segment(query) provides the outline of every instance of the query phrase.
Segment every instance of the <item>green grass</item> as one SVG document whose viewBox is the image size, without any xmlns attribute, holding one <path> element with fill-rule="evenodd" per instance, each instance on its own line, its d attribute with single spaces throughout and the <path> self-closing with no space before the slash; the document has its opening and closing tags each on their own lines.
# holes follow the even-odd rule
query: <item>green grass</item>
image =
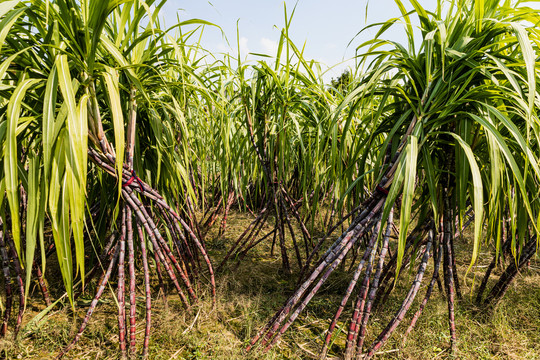
<svg viewBox="0 0 540 360">
<path fill-rule="evenodd" d="M 332 276 L 298 319 L 285 334 L 281 342 L 267 354 L 260 351 L 245 354 L 244 349 L 252 336 L 283 303 L 294 290 L 296 278 L 284 276 L 281 271 L 281 260 L 278 254 L 273 259 L 269 255 L 270 239 L 253 250 L 235 270 L 235 262 L 230 263 L 228 269 L 217 277 L 218 291 L 216 308 L 212 309 L 210 297 L 206 296 L 187 313 L 170 285 L 166 303 L 154 278 L 153 321 L 150 346 L 150 359 L 303 359 L 316 358 L 329 322 L 335 312 L 348 281 L 348 275 L 341 270 Z M 470 287 L 473 282 L 472 275 L 461 281 L 464 298 L 456 306 L 456 320 L 458 336 L 457 353 L 450 357 L 446 350 L 449 345 L 446 302 L 436 287 L 414 331 L 403 345 L 402 335 L 425 293 L 425 280 L 407 317 L 376 358 L 387 359 L 540 359 L 540 261 L 531 262 L 531 267 L 518 277 L 499 306 L 488 316 L 474 306 Z M 49 316 L 35 326 L 27 328 L 18 342 L 7 339 L 0 342 L 0 359 L 48 359 L 54 357 L 64 345 L 73 338 L 94 292 L 90 292 L 78 302 L 77 310 L 73 312 L 68 305 L 54 310 Z M 67 355 L 67 359 L 117 359 L 118 353 L 116 307 L 113 294 L 109 290 L 93 316 L 81 340 Z M 371 342 L 400 305 L 412 275 L 407 273 L 398 285 L 385 308 L 372 316 L 367 343 Z M 214 259 L 223 256 L 223 252 L 252 219 L 249 215 L 231 214 L 224 240 L 215 239 L 215 231 L 208 234 L 208 244 Z M 144 302 L 140 278 L 138 285 L 137 332 L 138 346 L 142 343 L 144 327 Z M 35 288 L 25 316 L 25 323 L 44 308 L 39 294 Z M 336 339 L 330 350 L 329 358 L 339 358 L 345 342 L 343 331 Z M 468 265 L 469 244 L 462 244 L 457 247 L 460 268 L 465 269 Z M 476 287 L 481 278 L 484 263 L 478 263 Z M 352 308 L 348 306 L 342 320 L 349 319 Z M 349 325 L 340 321 L 339 328 L 345 328 Z M 49 278 L 52 287 L 59 283 L 59 277 L 55 283 Z M 431 276 L 430 266 L 426 274 L 426 279 Z"/>
</svg>

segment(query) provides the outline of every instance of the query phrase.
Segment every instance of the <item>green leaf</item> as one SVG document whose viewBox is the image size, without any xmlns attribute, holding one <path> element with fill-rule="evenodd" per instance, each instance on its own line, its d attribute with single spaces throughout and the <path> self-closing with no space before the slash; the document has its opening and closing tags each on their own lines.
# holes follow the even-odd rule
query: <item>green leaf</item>
<svg viewBox="0 0 540 360">
<path fill-rule="evenodd" d="M 104 77 L 107 87 L 107 91 L 109 98 L 111 108 L 111 112 L 114 131 L 116 159 L 116 166 L 118 182 L 118 196 L 120 196 L 122 185 L 122 177 L 124 158 L 125 142 L 123 113 L 120 100 L 119 85 L 119 77 L 117 72 L 115 69 L 108 67 L 104 73 Z"/>
<path fill-rule="evenodd" d="M 65 228 L 69 226 L 69 219 L 65 218 L 69 216 L 69 201 L 66 186 L 66 180 L 64 175 L 66 164 L 64 147 L 68 142 L 66 138 L 66 130 L 62 130 L 59 136 L 59 140 L 56 144 L 51 166 L 48 205 L 54 242 L 59 265 L 66 291 L 73 307 L 73 269 L 69 230 Z"/>
<path fill-rule="evenodd" d="M 417 173 L 416 172 L 418 152 L 418 138 L 412 134 L 407 140 L 407 145 L 404 151 L 404 177 L 400 217 L 400 224 L 398 246 L 396 270 L 396 279 L 399 273 L 402 263 L 407 235 L 411 217 L 412 203 L 415 191 L 415 185 Z"/>
<path fill-rule="evenodd" d="M 529 116 L 531 116 L 534 106 L 534 102 L 536 94 L 536 75 L 535 70 L 536 58 L 534 50 L 531 41 L 528 36 L 523 26 L 519 23 L 513 22 L 511 25 L 516 35 L 519 42 L 525 63 L 526 68 L 527 72 L 528 92 L 528 96 Z"/>
<path fill-rule="evenodd" d="M 4 9 L 0 8 L 0 10 L 7 10 L 9 13 L 0 21 L 0 54 L 6 38 L 13 25 L 17 20 L 24 12 L 27 8 L 20 8 L 16 10 L 9 12 L 10 10 L 8 10 L 9 6 L 14 4 L 9 3 Z M 0 4 L 1 7 L 7 4 Z"/>
<path fill-rule="evenodd" d="M 70 210 L 71 227 L 75 246 L 76 264 L 77 271 L 81 271 L 81 278 L 84 279 L 85 270 L 84 267 L 84 227 L 86 182 L 87 166 L 87 151 L 88 147 L 87 142 L 88 134 L 86 108 L 87 110 L 87 95 L 83 96 L 78 107 L 75 98 L 75 93 L 72 83 L 67 60 L 67 56 L 63 55 L 57 58 L 56 63 L 60 88 L 62 92 L 67 109 L 68 117 L 67 116 L 68 144 L 65 149 L 67 158 L 66 167 L 67 198 L 70 204 L 69 208 Z"/>
<path fill-rule="evenodd" d="M 29 161 L 28 179 L 27 198 L 26 235 L 26 273 L 25 296 L 28 296 L 29 289 L 32 277 L 32 271 L 35 251 L 38 239 L 38 225 L 40 210 L 41 197 L 39 183 L 40 185 L 40 172 L 39 167 L 40 163 L 40 159 L 34 156 L 30 156 Z"/>
<path fill-rule="evenodd" d="M 476 23 L 476 29 L 478 33 L 482 33 L 482 27 L 484 16 L 484 6 L 485 8 L 484 0 L 474 0 L 475 17 Z"/>
<path fill-rule="evenodd" d="M 474 195 L 473 200 L 474 220 L 475 224 L 473 246 L 473 250 L 471 262 L 467 271 L 470 271 L 477 258 L 480 245 L 481 236 L 483 228 L 484 212 L 483 203 L 483 185 L 480 171 L 474 155 L 469 145 L 460 137 L 456 134 L 452 133 L 446 133 L 453 137 L 459 144 L 464 151 L 470 166 L 473 184 L 473 193 Z"/>
<path fill-rule="evenodd" d="M 49 173 L 51 165 L 51 154 L 53 150 L 54 141 L 57 140 L 54 138 L 55 132 L 55 115 L 58 84 L 58 75 L 56 70 L 56 66 L 54 66 L 49 75 L 44 96 L 43 109 L 42 134 L 43 134 L 43 149 L 44 159 L 45 179 L 49 179 Z"/>
<path fill-rule="evenodd" d="M 5 180 L 7 197 L 10 209 L 11 219 L 12 235 L 17 254 L 21 259 L 21 242 L 20 229 L 19 206 L 19 190 L 18 167 L 19 160 L 18 156 L 17 129 L 24 97 L 29 88 L 40 81 L 35 79 L 21 80 L 10 98 L 7 110 L 7 124 L 4 163 Z"/>
</svg>

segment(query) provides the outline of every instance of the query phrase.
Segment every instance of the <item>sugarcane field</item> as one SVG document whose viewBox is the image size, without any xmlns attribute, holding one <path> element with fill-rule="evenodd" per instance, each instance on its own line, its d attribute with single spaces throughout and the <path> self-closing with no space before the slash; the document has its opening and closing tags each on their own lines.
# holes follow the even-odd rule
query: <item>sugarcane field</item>
<svg viewBox="0 0 540 360">
<path fill-rule="evenodd" d="M 0 359 L 364 359 L 540 359 L 540 4 L 538 0 L 384 0 L 378 1 L 267 0 L 0 0 Z"/>
</svg>

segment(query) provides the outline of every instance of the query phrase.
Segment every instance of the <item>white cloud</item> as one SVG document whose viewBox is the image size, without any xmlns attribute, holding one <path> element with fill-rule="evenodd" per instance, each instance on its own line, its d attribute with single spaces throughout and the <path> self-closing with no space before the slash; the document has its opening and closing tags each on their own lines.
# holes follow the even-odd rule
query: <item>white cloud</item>
<svg viewBox="0 0 540 360">
<path fill-rule="evenodd" d="M 236 57 L 238 50 L 238 46 L 235 44 L 226 44 L 225 42 L 221 42 L 217 44 L 216 49 L 219 53 L 228 54 L 233 55 L 231 56 Z M 239 40 L 240 57 L 243 61 L 247 57 L 250 51 L 248 44 L 248 38 L 242 36 Z"/>
<path fill-rule="evenodd" d="M 239 41 L 240 55 L 241 58 L 246 58 L 247 56 L 250 51 L 248 45 L 248 39 L 245 37 L 241 37 Z"/>
<path fill-rule="evenodd" d="M 338 45 L 335 43 L 326 43 L 326 49 L 330 50 L 334 50 L 338 49 Z"/>
<path fill-rule="evenodd" d="M 226 45 L 224 42 L 220 42 L 217 46 L 217 50 L 222 53 L 227 53 L 231 52 L 231 50 L 230 46 Z"/>
<path fill-rule="evenodd" d="M 263 49 L 263 53 L 269 55 L 274 56 L 277 54 L 278 44 L 276 41 L 271 40 L 267 38 L 261 38 L 260 43 L 262 45 Z"/>
</svg>

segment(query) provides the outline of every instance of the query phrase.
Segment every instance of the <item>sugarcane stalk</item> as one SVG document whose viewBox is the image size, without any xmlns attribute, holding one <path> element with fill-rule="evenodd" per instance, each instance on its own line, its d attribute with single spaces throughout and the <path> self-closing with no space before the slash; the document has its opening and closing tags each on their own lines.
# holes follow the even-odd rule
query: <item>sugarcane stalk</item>
<svg viewBox="0 0 540 360">
<path fill-rule="evenodd" d="M 327 270 L 308 294 L 304 298 L 300 304 L 291 315 L 285 324 L 279 330 L 275 336 L 273 327 L 262 342 L 263 347 L 273 335 L 273 339 L 266 349 L 267 350 L 278 341 L 281 336 L 294 321 L 297 317 L 304 309 L 315 294 L 341 262 L 352 247 L 361 234 L 356 234 L 351 237 L 337 257 L 327 266 Z"/>
<path fill-rule="evenodd" d="M 177 280 L 176 276 L 169 264 L 168 260 L 161 250 L 161 248 L 156 237 L 159 233 L 152 219 L 148 215 L 145 209 L 135 196 L 131 196 L 124 188 L 122 191 L 125 198 L 137 215 L 139 222 L 142 224 L 152 243 L 154 252 L 156 253 L 159 260 L 164 267 L 169 277 L 173 283 L 182 302 L 186 308 L 190 307 L 189 303 Z"/>
<path fill-rule="evenodd" d="M 444 262 L 443 260 L 445 287 L 447 296 L 448 312 L 448 316 L 451 344 L 451 351 L 455 352 L 456 342 L 455 315 L 454 306 L 454 297 L 455 293 L 452 260 L 453 255 L 450 242 L 452 234 L 451 233 L 451 210 L 450 210 L 448 198 L 444 199 L 445 209 L 443 219 L 442 218 L 444 232 L 443 237 L 443 242 Z"/>
<path fill-rule="evenodd" d="M 366 208 L 354 219 L 348 227 L 328 249 L 321 257 L 320 259 L 308 273 L 311 273 L 324 262 L 328 255 L 333 252 L 345 235 L 354 230 L 357 226 L 373 219 L 376 214 L 375 210 L 380 209 L 384 200 L 378 195 L 374 195 L 364 203 Z M 308 267 L 312 259 L 319 250 L 323 243 L 337 227 L 339 227 L 340 222 L 331 229 L 325 235 L 317 244 L 306 261 L 306 264 L 300 273 L 298 286 L 304 278 L 304 274 L 308 272 Z"/>
<path fill-rule="evenodd" d="M 119 243 L 120 249 L 118 264 L 118 284 L 117 288 L 118 308 L 119 347 L 121 352 L 121 357 L 126 359 L 126 336 L 125 313 L 125 273 L 124 268 L 126 233 L 126 208 L 124 205 L 122 213 L 122 221 L 121 234 Z"/>
<path fill-rule="evenodd" d="M 159 288 L 160 288 L 165 306 L 167 306 L 168 292 L 168 288 L 166 282 L 165 284 L 162 268 L 156 251 L 153 251 L 153 255 L 154 261 L 156 268 L 156 272 L 158 276 L 158 278 Z"/>
<path fill-rule="evenodd" d="M 363 266 L 367 262 L 366 269 L 363 280 L 354 309 L 347 337 L 345 353 L 345 359 L 349 360 L 353 357 L 354 348 L 353 346 L 357 337 L 359 328 L 358 327 L 358 320 L 362 318 L 363 309 L 365 305 L 365 301 L 369 287 L 369 282 L 371 275 L 372 264 L 377 249 L 376 242 L 378 237 L 381 224 L 381 219 L 379 219 L 371 236 L 368 246 L 360 263 Z"/>
<path fill-rule="evenodd" d="M 148 186 L 145 185 L 143 189 L 139 189 L 144 195 L 153 200 L 161 207 L 169 213 L 174 221 L 179 222 L 189 235 L 196 247 L 202 255 L 206 263 L 209 272 L 213 298 L 213 302 L 215 305 L 215 280 L 213 268 L 204 245 L 199 240 L 193 231 L 181 217 L 165 202 L 161 196 Z M 126 188 L 122 191 L 132 200 L 128 200 L 136 208 L 140 209 L 141 215 L 142 216 L 141 221 L 147 231 L 145 223 L 149 223 L 154 228 L 157 236 L 161 236 L 151 218 L 143 214 L 147 214 L 142 204 L 137 198 L 131 188 Z"/>
<path fill-rule="evenodd" d="M 189 295 L 191 299 L 195 302 L 198 300 L 190 281 L 184 270 L 180 265 L 178 261 L 169 247 L 166 241 L 164 240 L 159 231 L 155 230 L 155 236 L 158 241 L 164 255 L 167 255 L 166 260 L 170 266 L 174 266 L 180 276 L 186 287 Z M 144 211 L 146 209 L 140 208 Z"/>
<path fill-rule="evenodd" d="M 394 223 L 393 220 L 394 208 L 392 208 L 389 215 L 386 230 L 383 238 L 383 242 L 378 264 L 368 296 L 367 302 L 365 306 L 357 343 L 357 354 L 361 354 L 367 330 L 367 324 L 370 317 L 373 304 L 377 291 L 378 291 L 380 278 L 384 264 L 384 262 L 388 249 L 389 241 Z"/>
<path fill-rule="evenodd" d="M 115 244 L 116 236 L 118 235 L 116 231 L 113 232 L 103 250 L 97 260 L 97 264 L 96 264 L 86 273 L 86 277 L 84 285 L 82 285 L 80 291 L 74 294 L 74 299 L 77 299 L 84 292 L 87 285 L 93 278 L 98 271 L 98 269 L 102 269 L 102 275 L 105 270 L 103 265 L 108 257 L 112 256 L 113 246 Z"/>
<path fill-rule="evenodd" d="M 176 248 L 178 257 L 177 259 L 182 270 L 190 280 L 194 275 L 196 278 L 197 274 L 192 274 L 197 272 L 197 266 L 195 266 L 194 260 L 191 255 L 191 251 L 190 247 L 186 245 L 184 249 L 184 244 L 179 240 L 182 238 L 185 244 L 186 240 L 184 235 L 180 232 L 179 232 L 177 227 L 173 225 L 173 223 L 169 215 L 166 211 L 161 211 L 162 217 L 169 229 L 173 241 L 172 244 L 174 248 Z M 188 265 L 192 271 L 188 271 Z"/>
<path fill-rule="evenodd" d="M 203 234 L 200 227 L 195 214 L 195 209 L 192 203 L 192 201 L 188 196 L 186 199 L 187 210 L 186 212 L 188 216 L 190 223 L 191 228 L 197 233 L 198 238 L 203 239 L 204 239 Z"/>
<path fill-rule="evenodd" d="M 291 212 L 296 219 L 299 225 L 303 235 L 304 239 L 306 255 L 306 260 L 310 253 L 309 246 L 313 247 L 311 236 L 307 228 L 302 220 L 300 215 L 295 204 L 294 204 L 293 200 L 289 195 L 285 188 L 282 185 L 281 190 L 285 199 L 288 203 L 291 210 Z"/>
<path fill-rule="evenodd" d="M 293 245 L 297 259 L 298 265 L 301 270 L 302 266 L 302 260 L 301 256 L 294 232 L 294 230 L 291 224 L 288 214 L 288 212 L 284 204 L 283 197 L 281 194 L 280 199 L 280 203 L 282 210 L 281 214 L 282 216 L 281 222 L 287 224 L 287 226 L 293 242 Z M 308 250 L 306 247 L 306 252 L 308 252 Z"/>
<path fill-rule="evenodd" d="M 47 284 L 45 280 L 42 272 L 40 267 L 37 264 L 34 260 L 33 265 L 37 277 L 41 292 L 45 301 L 47 307 L 48 307 L 52 304 L 49 293 Z"/>
<path fill-rule="evenodd" d="M 366 249 L 364 256 L 362 260 L 358 265 L 355 271 L 343 298 L 337 311 L 328 329 L 324 344 L 320 354 L 320 359 L 325 359 L 327 355 L 328 349 L 332 335 L 334 331 L 338 321 L 358 281 L 360 275 L 362 271 L 368 256 L 370 252 Z M 385 250 L 388 246 L 388 234 L 384 236 L 383 244 L 383 248 L 381 252 L 380 258 L 384 262 Z M 389 216 L 387 230 L 387 234 L 393 219 L 393 207 Z"/>
<path fill-rule="evenodd" d="M 0 254 L 2 258 L 2 266 L 4 278 L 4 285 L 6 296 L 6 300 L 3 320 L 2 325 L 0 329 L 0 337 L 5 337 L 7 331 L 9 318 L 11 313 L 12 303 L 12 283 L 9 265 L 9 259 L 8 252 L 6 248 L 6 244 L 4 238 L 3 225 L 0 218 Z"/>
<path fill-rule="evenodd" d="M 144 238 L 143 231 L 141 225 L 137 222 L 138 235 L 140 242 L 144 276 L 145 290 L 145 295 L 146 301 L 145 303 L 146 315 L 145 334 L 143 344 L 142 356 L 146 359 L 148 356 L 149 340 L 150 336 L 151 322 L 151 296 L 150 277 L 149 272 L 148 259 L 146 247 L 146 243 Z"/>
<path fill-rule="evenodd" d="M 223 198 L 220 198 L 220 199 L 214 210 L 207 218 L 202 227 L 204 232 L 205 235 L 213 225 L 218 217 L 219 216 L 217 216 L 222 207 L 223 202 Z"/>
<path fill-rule="evenodd" d="M 283 221 L 282 216 L 282 210 L 279 205 L 277 195 L 273 186 L 274 192 L 274 206 L 276 213 L 276 221 L 277 231 L 279 242 L 279 246 L 282 258 L 282 271 L 286 274 L 291 274 L 291 270 L 290 263 L 288 258 L 287 249 L 285 242 L 285 233 Z"/>
<path fill-rule="evenodd" d="M 198 249 L 206 263 L 210 278 L 212 297 L 213 306 L 215 307 L 216 303 L 216 289 L 215 278 L 212 264 L 205 248 L 196 236 L 183 219 L 176 215 L 177 217 L 176 219 L 188 233 Z M 175 213 L 171 213 L 171 215 L 175 215 Z"/>
<path fill-rule="evenodd" d="M 495 307 L 507 291 L 510 285 L 517 275 L 522 267 L 523 268 L 534 255 L 537 249 L 537 238 L 534 234 L 524 246 L 518 259 L 514 259 L 507 267 L 489 293 L 483 303 L 485 308 L 491 309 Z"/>
<path fill-rule="evenodd" d="M 419 308 L 413 317 L 410 324 L 403 337 L 403 343 L 405 343 L 406 339 L 409 334 L 414 328 L 418 319 L 422 313 L 426 305 L 429 300 L 435 283 L 438 278 L 439 269 L 441 261 L 443 250 L 443 246 L 441 242 L 437 251 L 436 258 L 434 256 L 434 268 L 432 278 L 428 287 L 424 298 Z"/>
<path fill-rule="evenodd" d="M 15 250 L 15 246 L 12 239 L 8 237 L 8 241 L 11 243 L 9 247 L 12 261 L 14 265 L 16 282 L 19 292 L 19 307 L 17 316 L 16 325 L 14 331 L 14 339 L 17 339 L 18 334 L 21 326 L 25 308 L 25 297 L 24 282 L 22 278 L 22 271 L 20 263 L 19 258 Z"/>
<path fill-rule="evenodd" d="M 237 248 L 241 249 L 242 247 L 241 243 L 245 244 L 241 241 L 247 236 L 246 242 L 249 241 L 250 236 L 253 232 L 256 226 L 264 219 L 266 214 L 267 214 L 268 206 L 265 206 L 259 214 L 256 219 L 252 221 L 231 247 L 221 262 L 218 266 L 216 270 L 218 272 L 220 271 L 227 261 L 235 252 Z"/>
<path fill-rule="evenodd" d="M 87 325 L 89 320 L 95 309 L 100 298 L 101 298 L 113 269 L 119 257 L 120 251 L 120 246 L 116 246 L 114 254 L 110 262 L 104 275 L 98 285 L 98 288 L 95 296 L 91 303 L 86 315 L 80 327 L 78 332 L 70 344 L 63 349 L 57 356 L 56 359 L 60 359 L 76 344 L 82 335 Z"/>
<path fill-rule="evenodd" d="M 334 252 L 329 253 L 316 269 L 312 272 L 310 277 L 299 286 L 294 294 L 290 297 L 286 303 L 262 329 L 255 335 L 246 349 L 248 351 L 265 335 L 269 332 L 275 332 L 279 326 L 280 323 L 284 321 L 288 314 L 301 298 L 308 288 L 328 264 L 332 260 L 338 255 L 337 250 L 335 254 Z M 340 242 L 342 246 L 348 240 L 353 236 L 353 231 L 351 231 L 345 236 L 340 237 L 336 242 Z M 340 251 L 341 247 L 336 246 Z"/>
<path fill-rule="evenodd" d="M 129 316 L 130 328 L 130 354 L 135 354 L 136 350 L 136 283 L 135 260 L 135 252 L 133 239 L 133 235 L 132 212 L 130 208 L 126 207 L 127 242 L 128 252 L 129 285 L 130 299 L 130 312 Z"/>
<path fill-rule="evenodd" d="M 235 252 L 235 254 L 243 253 L 244 255 L 251 249 L 257 245 L 263 239 L 257 240 L 258 235 L 265 225 L 270 214 L 270 212 L 266 212 L 266 213 L 262 219 L 252 230 L 246 238 Z"/>
<path fill-rule="evenodd" d="M 377 220 L 372 217 L 367 215 L 354 229 L 338 239 L 330 252 L 325 259 L 315 270 L 311 275 L 297 290 L 294 295 L 290 297 L 288 301 L 273 324 L 269 324 L 267 333 L 262 342 L 262 347 L 270 340 L 292 309 L 300 300 L 310 286 L 324 269 L 328 269 L 298 307 L 289 320 L 280 330 L 278 334 L 269 346 L 274 344 L 304 308 L 328 277 L 340 263 L 359 237 Z M 383 205 L 382 199 L 372 211 L 373 217 Z M 251 346 L 259 340 L 260 336 L 253 338 Z"/>
<path fill-rule="evenodd" d="M 423 278 L 430 255 L 430 251 L 433 240 L 433 230 L 428 231 L 428 238 L 425 250 L 414 281 L 409 291 L 400 308 L 386 327 L 379 335 L 365 355 L 364 359 L 370 359 L 383 345 L 401 322 L 415 298 Z"/>
<path fill-rule="evenodd" d="M 451 254 L 452 254 L 451 261 L 453 280 L 455 291 L 455 293 L 458 299 L 461 299 L 462 297 L 459 283 L 459 279 L 456 264 L 455 248 L 454 245 L 455 235 L 453 232 L 454 226 L 450 226 L 449 231 L 450 229 L 450 238 L 449 238 Z M 451 209 L 450 212 L 451 214 Z"/>
<path fill-rule="evenodd" d="M 512 242 L 511 239 L 506 239 L 506 237 L 503 237 L 504 240 L 501 249 L 501 253 L 496 253 L 494 256 L 492 261 L 486 270 L 482 281 L 477 293 L 476 299 L 476 303 L 479 307 L 482 303 L 482 299 L 488 282 L 490 277 L 491 273 L 497 264 L 497 263 L 504 253 L 508 251 Z M 503 230 L 503 234 L 505 233 Z M 504 227 L 504 222 L 503 225 Z"/>
<path fill-rule="evenodd" d="M 274 252 L 277 236 L 278 231 L 277 224 L 274 227 L 272 245 L 271 243 L 270 257 L 274 257 Z"/>
<path fill-rule="evenodd" d="M 262 223 L 258 228 L 254 235 L 253 236 L 251 241 L 245 248 L 242 252 L 238 254 L 238 258 L 237 265 L 237 267 L 246 255 L 247 255 L 248 251 L 252 249 L 271 235 L 273 234 L 275 235 L 276 230 L 275 228 L 262 237 L 256 241 L 255 241 L 257 238 L 264 225 L 264 223 Z"/>
<path fill-rule="evenodd" d="M 234 192 L 230 190 L 228 197 L 220 227 L 218 234 L 218 237 L 222 237 L 224 235 L 226 228 L 228 215 L 231 207 L 234 201 Z"/>
</svg>

